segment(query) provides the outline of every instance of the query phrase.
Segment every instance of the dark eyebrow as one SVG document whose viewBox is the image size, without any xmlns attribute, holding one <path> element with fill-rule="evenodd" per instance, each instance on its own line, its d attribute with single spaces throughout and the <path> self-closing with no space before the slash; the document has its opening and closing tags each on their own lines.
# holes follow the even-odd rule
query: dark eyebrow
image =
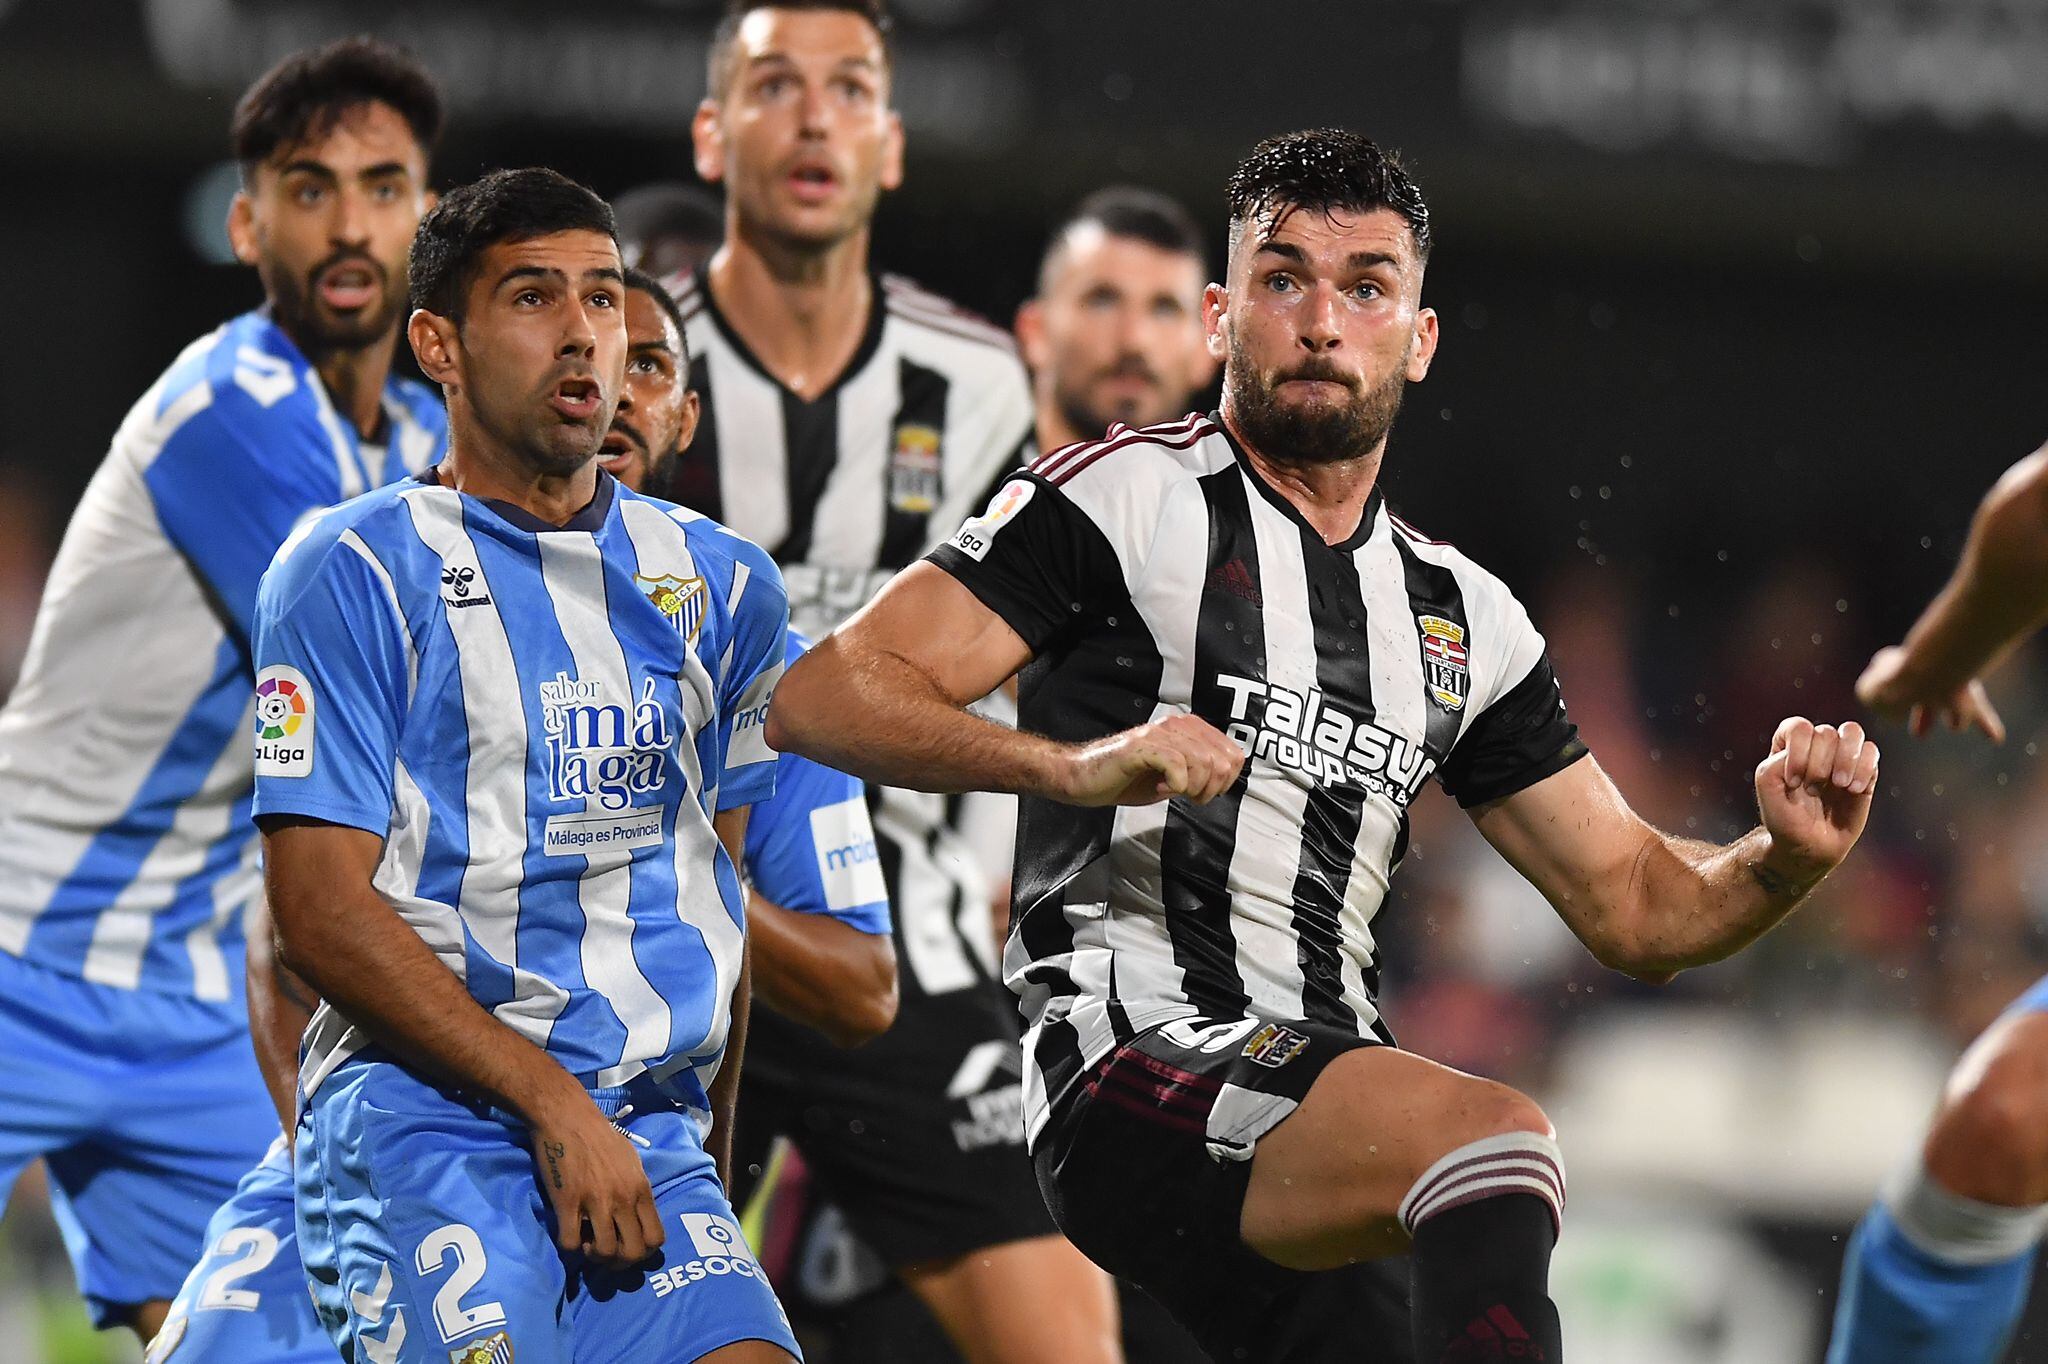
<svg viewBox="0 0 2048 1364">
<path fill-rule="evenodd" d="M 644 341 L 629 345 L 629 355 L 651 351 L 657 351 L 673 357 L 678 355 L 677 348 L 669 343 L 665 329 L 663 336 L 656 340 Z"/>
<path fill-rule="evenodd" d="M 516 280 L 529 279 L 553 283 L 566 283 L 566 275 L 558 269 L 531 265 L 513 267 L 502 276 L 493 287 L 495 291 Z"/>
<path fill-rule="evenodd" d="M 393 161 L 374 165 L 358 173 L 358 179 L 373 179 L 408 174 L 408 168 L 402 163 Z"/>
<path fill-rule="evenodd" d="M 596 278 L 622 284 L 624 283 L 624 275 L 621 268 L 612 266 L 604 266 L 586 272 L 586 278 Z"/>
<path fill-rule="evenodd" d="M 1268 241 L 1259 244 L 1258 251 L 1277 255 L 1300 264 L 1305 264 L 1306 260 L 1302 251 L 1291 243 Z"/>
<path fill-rule="evenodd" d="M 1352 254 L 1347 262 L 1350 269 L 1361 270 L 1384 264 L 1399 266 L 1399 261 L 1393 255 L 1380 251 L 1360 251 Z"/>
<path fill-rule="evenodd" d="M 296 173 L 313 175 L 330 183 L 336 182 L 337 178 L 333 170 L 324 164 L 311 159 L 302 158 L 291 161 L 278 168 L 277 174 L 280 178 Z"/>
</svg>

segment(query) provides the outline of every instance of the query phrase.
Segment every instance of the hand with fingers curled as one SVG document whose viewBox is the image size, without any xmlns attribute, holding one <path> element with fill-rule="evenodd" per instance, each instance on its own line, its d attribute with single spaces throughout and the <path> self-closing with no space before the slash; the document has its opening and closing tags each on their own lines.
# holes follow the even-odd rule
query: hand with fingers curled
<svg viewBox="0 0 2048 1364">
<path fill-rule="evenodd" d="M 1889 645 L 1874 656 L 1855 685 L 1859 702 L 1886 719 L 1906 721 L 1913 737 L 1924 737 L 1938 721 L 1953 732 L 1976 728 L 1994 743 L 2002 743 L 2007 732 L 1980 679 L 1972 677 L 1959 684 L 1931 679 L 1915 663 L 1907 648 Z"/>
<path fill-rule="evenodd" d="M 1816 881 L 1844 859 L 1864 829 L 1877 786 L 1880 752 L 1858 723 L 1816 724 L 1802 716 L 1784 719 L 1774 735 L 1769 756 L 1756 769 L 1755 782 L 1761 821 L 1773 844 L 1767 872 L 1795 882 Z"/>
<path fill-rule="evenodd" d="M 641 1263 L 662 1246 L 665 1234 L 641 1158 L 629 1139 L 607 1118 L 590 1096 L 571 1080 L 538 1114 L 530 1114 L 531 1139 L 541 1186 L 556 1217 L 556 1242 L 564 1252 L 575 1253 L 601 1265 L 625 1268 Z"/>
<path fill-rule="evenodd" d="M 1201 805 L 1224 793 L 1235 783 L 1248 755 L 1238 743 L 1201 718 L 1184 712 L 1154 721 L 1069 749 L 1052 794 L 1065 803 L 1082 806 L 1145 805 L 1179 796 Z"/>
</svg>

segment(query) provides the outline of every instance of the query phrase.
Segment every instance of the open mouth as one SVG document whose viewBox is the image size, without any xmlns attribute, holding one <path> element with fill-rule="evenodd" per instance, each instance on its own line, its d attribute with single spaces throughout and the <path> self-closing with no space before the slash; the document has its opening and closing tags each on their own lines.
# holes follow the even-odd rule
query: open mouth
<svg viewBox="0 0 2048 1364">
<path fill-rule="evenodd" d="M 829 166 L 817 163 L 804 163 L 794 168 L 787 177 L 792 192 L 801 202 L 816 203 L 829 199 L 839 187 L 839 178 Z"/>
<path fill-rule="evenodd" d="M 596 380 L 588 378 L 570 378 L 559 381 L 550 398 L 550 405 L 567 420 L 574 422 L 586 422 L 596 415 L 601 404 L 601 392 Z"/>
<path fill-rule="evenodd" d="M 320 299 L 329 309 L 339 312 L 354 312 L 370 306 L 377 300 L 380 291 L 377 273 L 367 265 L 359 263 L 344 263 L 324 271 L 319 277 L 317 288 Z"/>
</svg>

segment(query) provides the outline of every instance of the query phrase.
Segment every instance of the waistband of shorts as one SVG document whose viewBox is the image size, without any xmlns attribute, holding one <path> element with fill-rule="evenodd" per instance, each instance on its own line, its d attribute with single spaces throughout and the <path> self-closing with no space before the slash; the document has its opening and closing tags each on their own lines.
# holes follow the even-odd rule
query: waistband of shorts
<svg viewBox="0 0 2048 1364">
<path fill-rule="evenodd" d="M 349 1068 L 366 1065 L 387 1065 L 403 1071 L 417 1082 L 440 1093 L 479 1116 L 513 1126 L 527 1126 L 525 1118 L 482 1095 L 423 1077 L 384 1048 L 370 1045 L 341 1062 L 329 1077 L 329 1082 L 341 1077 Z M 605 1087 L 583 1086 L 605 1118 L 616 1121 L 623 1117 L 661 1112 L 691 1112 L 689 1106 L 663 1090 L 645 1073 L 622 1085 Z"/>
</svg>

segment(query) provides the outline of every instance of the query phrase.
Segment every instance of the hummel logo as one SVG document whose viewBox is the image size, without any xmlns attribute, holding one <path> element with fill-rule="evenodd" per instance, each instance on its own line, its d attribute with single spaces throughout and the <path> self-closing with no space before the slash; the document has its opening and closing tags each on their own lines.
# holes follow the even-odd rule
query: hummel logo
<svg viewBox="0 0 2048 1364">
<path fill-rule="evenodd" d="M 1258 606 L 1263 604 L 1261 591 L 1249 570 L 1241 558 L 1233 558 L 1210 571 L 1205 583 L 1205 590 L 1224 592 Z"/>
<path fill-rule="evenodd" d="M 492 604 L 487 592 L 479 591 L 477 595 L 471 597 L 472 585 L 478 577 L 477 568 L 467 565 L 446 566 L 440 574 L 444 601 L 450 607 L 469 607 Z"/>
</svg>

